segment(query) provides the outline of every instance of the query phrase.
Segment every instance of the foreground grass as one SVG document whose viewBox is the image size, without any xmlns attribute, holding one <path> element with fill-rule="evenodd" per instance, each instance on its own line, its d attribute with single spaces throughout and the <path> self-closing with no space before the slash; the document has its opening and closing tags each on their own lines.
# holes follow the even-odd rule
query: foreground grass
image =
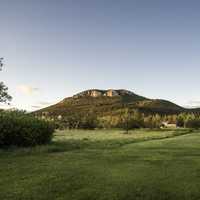
<svg viewBox="0 0 200 200">
<path fill-rule="evenodd" d="M 67 131 L 57 132 L 54 141 L 51 145 L 25 149 L 9 149 L 0 151 L 0 199 L 19 199 L 21 200 L 38 199 L 92 200 L 120 200 L 151 199 L 155 200 L 164 199 L 188 199 L 200 199 L 200 137 L 200 133 L 196 132 L 188 134 L 188 130 L 162 131 L 145 131 L 147 130 L 134 131 L 127 135 L 118 130 L 116 131 Z"/>
</svg>

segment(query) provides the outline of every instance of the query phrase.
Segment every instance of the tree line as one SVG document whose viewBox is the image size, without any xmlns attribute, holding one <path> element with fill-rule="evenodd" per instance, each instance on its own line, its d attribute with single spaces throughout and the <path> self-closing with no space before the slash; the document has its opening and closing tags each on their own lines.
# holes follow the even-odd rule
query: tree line
<svg viewBox="0 0 200 200">
<path fill-rule="evenodd" d="M 125 108 L 120 114 L 115 115 L 110 112 L 110 115 L 98 117 L 94 112 L 90 111 L 88 113 L 82 114 L 78 113 L 74 113 L 68 116 L 61 116 L 61 115 L 54 117 L 50 117 L 46 116 L 45 119 L 54 121 L 57 125 L 58 128 L 63 129 L 67 128 L 70 129 L 86 129 L 103 128 L 107 129 L 112 128 L 121 128 L 127 131 L 131 129 L 142 128 L 150 128 L 150 129 L 170 127 L 170 124 L 173 128 L 177 127 L 184 128 L 200 128 L 200 115 L 192 113 L 183 113 L 175 115 L 161 115 L 157 114 L 151 115 L 144 114 L 140 112 L 136 109 Z"/>
</svg>

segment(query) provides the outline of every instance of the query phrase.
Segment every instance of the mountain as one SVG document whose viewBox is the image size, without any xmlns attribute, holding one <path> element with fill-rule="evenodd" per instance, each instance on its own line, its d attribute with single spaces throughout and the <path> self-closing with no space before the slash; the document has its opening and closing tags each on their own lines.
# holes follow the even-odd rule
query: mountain
<svg viewBox="0 0 200 200">
<path fill-rule="evenodd" d="M 147 114 L 155 114 L 157 113 L 162 115 L 167 114 L 178 114 L 182 112 L 199 112 L 200 109 L 187 109 L 177 105 L 169 101 L 158 99 L 151 99 L 144 97 L 138 95 L 130 91 L 122 89 L 118 90 L 111 89 L 107 90 L 91 89 L 79 93 L 73 96 L 64 99 L 60 102 L 56 104 L 43 109 L 39 110 L 34 113 L 37 115 L 41 115 L 46 114 L 49 116 L 60 116 L 58 115 L 66 116 L 70 116 L 76 114 L 81 114 L 83 115 L 89 112 L 91 112 L 101 117 L 111 115 L 119 115 L 124 108 L 136 109 L 141 112 Z"/>
</svg>

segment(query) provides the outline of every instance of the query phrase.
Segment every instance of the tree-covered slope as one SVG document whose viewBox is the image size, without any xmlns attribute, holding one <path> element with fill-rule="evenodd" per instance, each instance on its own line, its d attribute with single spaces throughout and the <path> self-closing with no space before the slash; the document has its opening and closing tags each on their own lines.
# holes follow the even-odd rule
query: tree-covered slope
<svg viewBox="0 0 200 200">
<path fill-rule="evenodd" d="M 77 114 L 83 114 L 90 112 L 92 112 L 98 116 L 103 116 L 112 114 L 113 115 L 118 115 L 123 108 L 137 109 L 143 113 L 152 114 L 178 114 L 181 112 L 190 111 L 173 103 L 165 100 L 155 99 L 149 99 L 145 97 L 140 96 L 130 91 L 126 90 L 102 90 L 92 89 L 77 94 L 72 97 L 69 97 L 56 104 L 40 110 L 35 112 L 37 115 L 46 114 L 53 116 L 60 116 L 58 115 L 67 116 Z"/>
</svg>

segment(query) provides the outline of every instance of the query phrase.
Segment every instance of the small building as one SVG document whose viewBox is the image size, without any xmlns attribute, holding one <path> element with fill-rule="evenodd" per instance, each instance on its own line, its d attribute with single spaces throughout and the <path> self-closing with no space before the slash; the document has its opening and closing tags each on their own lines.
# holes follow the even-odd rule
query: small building
<svg viewBox="0 0 200 200">
<path fill-rule="evenodd" d="M 59 120 L 62 120 L 62 115 L 60 115 L 56 118 Z"/>
<path fill-rule="evenodd" d="M 161 127 L 162 128 L 177 128 L 177 127 L 176 123 L 162 122 Z"/>
</svg>

